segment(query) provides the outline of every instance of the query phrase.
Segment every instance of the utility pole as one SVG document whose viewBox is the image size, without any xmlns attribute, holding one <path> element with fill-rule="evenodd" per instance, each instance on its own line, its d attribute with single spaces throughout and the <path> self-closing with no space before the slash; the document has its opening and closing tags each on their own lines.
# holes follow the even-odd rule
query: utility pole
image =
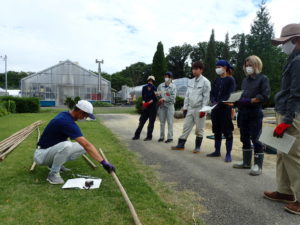
<svg viewBox="0 0 300 225">
<path fill-rule="evenodd" d="M 101 64 L 105 63 L 104 62 L 103 58 L 102 60 L 97 60 L 96 58 L 96 63 L 98 63 L 98 76 L 99 74 L 98 79 L 98 90 L 100 97 L 99 101 L 100 99 L 101 101 L 102 96 L 101 87 Z"/>
<path fill-rule="evenodd" d="M 8 94 L 7 85 L 7 55 L 3 56 L 5 57 L 1 56 L 0 57 L 1 58 L 5 61 L 5 86 L 6 94 Z"/>
</svg>

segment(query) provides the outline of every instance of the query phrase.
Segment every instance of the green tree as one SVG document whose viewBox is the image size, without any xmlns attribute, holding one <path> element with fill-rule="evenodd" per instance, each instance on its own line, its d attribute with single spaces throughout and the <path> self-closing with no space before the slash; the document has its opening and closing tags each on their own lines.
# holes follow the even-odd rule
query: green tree
<svg viewBox="0 0 300 225">
<path fill-rule="evenodd" d="M 199 61 L 199 60 L 204 61 L 206 56 L 207 46 L 208 48 L 208 43 L 206 42 L 200 42 L 195 46 L 193 46 L 192 53 L 191 51 L 190 57 L 192 61 L 192 62 Z"/>
<path fill-rule="evenodd" d="M 248 55 L 246 43 L 246 38 L 244 33 L 240 34 L 237 34 L 232 37 L 232 43 L 231 48 L 235 50 L 233 50 L 234 55 L 233 60 L 235 62 L 235 66 L 234 77 L 236 81 L 238 91 L 239 89 L 240 91 L 243 78 L 244 80 L 245 74 L 243 68 L 244 61 L 245 59 Z"/>
<path fill-rule="evenodd" d="M 158 42 L 157 49 L 155 53 L 153 58 L 152 69 L 152 73 L 155 77 L 156 79 L 156 83 L 158 84 L 162 83 L 164 79 L 163 76 L 164 74 L 167 70 L 167 64 L 164 52 L 164 50 L 162 42 Z"/>
<path fill-rule="evenodd" d="M 193 49 L 191 45 L 185 43 L 181 46 L 175 46 L 170 48 L 168 56 L 167 55 L 168 70 L 173 72 L 175 78 L 177 78 L 186 77 L 188 72 L 188 65 L 187 60 L 189 56 Z"/>
<path fill-rule="evenodd" d="M 224 46 L 222 50 L 222 59 L 224 59 L 228 61 L 232 60 L 231 59 L 230 50 L 229 35 L 230 34 L 226 33 L 225 38 Z"/>
<path fill-rule="evenodd" d="M 21 79 L 29 75 L 28 73 L 24 72 L 8 71 L 7 73 L 7 77 L 8 89 L 20 89 L 20 83 Z M 5 88 L 5 75 L 4 73 L 0 73 L 0 87 Z"/>
<path fill-rule="evenodd" d="M 280 85 L 280 76 L 283 65 L 286 59 L 286 55 L 282 54 L 278 47 L 272 46 L 271 40 L 274 36 L 273 26 L 270 22 L 270 16 L 268 11 L 265 5 L 265 2 L 263 1 L 256 15 L 256 17 L 251 27 L 250 34 L 247 39 L 247 42 L 249 50 L 249 54 L 256 55 L 262 59 L 263 65 L 263 73 L 267 75 L 270 79 L 271 87 L 271 103 L 274 104 L 274 97 L 275 93 L 279 91 Z"/>
<path fill-rule="evenodd" d="M 216 54 L 216 45 L 214 33 L 214 30 L 212 30 L 212 31 L 209 42 L 208 43 L 205 60 L 204 65 L 205 69 L 204 70 L 204 75 L 211 81 L 213 81 L 215 78 L 215 72 Z"/>
</svg>

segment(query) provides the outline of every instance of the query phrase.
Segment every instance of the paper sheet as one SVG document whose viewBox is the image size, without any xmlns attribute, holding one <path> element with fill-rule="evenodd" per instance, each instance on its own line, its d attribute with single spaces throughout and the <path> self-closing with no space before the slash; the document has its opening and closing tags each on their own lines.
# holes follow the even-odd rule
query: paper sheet
<svg viewBox="0 0 300 225">
<path fill-rule="evenodd" d="M 213 106 L 205 106 L 200 109 L 200 112 L 205 112 L 210 113 L 211 112 L 213 108 L 215 108 L 217 104 Z"/>
<path fill-rule="evenodd" d="M 237 101 L 241 98 L 243 91 L 237 91 L 239 92 L 235 92 L 231 93 L 231 94 L 228 100 L 222 102 L 225 102 L 232 103 Z"/>
<path fill-rule="evenodd" d="M 93 181 L 93 185 L 88 189 L 96 189 L 99 188 L 102 181 L 102 179 L 93 179 L 79 178 L 75 178 L 73 179 L 68 179 L 66 183 L 61 187 L 64 189 L 76 188 L 79 189 L 86 189 L 88 188 L 85 188 L 85 182 L 88 181 Z"/>
<path fill-rule="evenodd" d="M 296 139 L 296 138 L 292 136 L 285 133 L 282 138 L 278 138 L 273 136 L 274 128 L 266 126 L 264 128 L 263 126 L 261 137 L 260 135 L 259 141 L 281 152 L 288 154 L 288 153 L 292 147 Z"/>
</svg>

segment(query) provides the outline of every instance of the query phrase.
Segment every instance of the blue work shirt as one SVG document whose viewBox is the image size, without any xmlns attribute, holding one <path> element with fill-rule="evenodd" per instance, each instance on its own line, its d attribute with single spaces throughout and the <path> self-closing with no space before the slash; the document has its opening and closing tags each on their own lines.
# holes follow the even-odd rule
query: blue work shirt
<svg viewBox="0 0 300 225">
<path fill-rule="evenodd" d="M 53 119 L 52 119 L 46 127 L 39 140 L 38 145 L 40 148 L 45 149 L 55 145 L 61 142 L 65 141 L 69 138 L 73 139 L 73 140 L 79 137 L 83 136 L 80 129 L 69 112 L 61 112 Z"/>
<path fill-rule="evenodd" d="M 221 77 L 216 78 L 212 85 L 211 91 L 210 94 L 210 99 L 213 104 L 228 100 L 230 96 L 231 93 L 235 91 L 236 87 L 236 83 L 234 78 L 232 76 L 228 76 L 223 78 Z"/>
</svg>

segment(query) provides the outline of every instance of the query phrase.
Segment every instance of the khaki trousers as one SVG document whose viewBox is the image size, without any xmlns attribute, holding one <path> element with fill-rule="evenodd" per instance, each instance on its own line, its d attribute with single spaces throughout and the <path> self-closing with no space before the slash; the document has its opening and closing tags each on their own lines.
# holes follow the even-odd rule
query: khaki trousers
<svg viewBox="0 0 300 225">
<path fill-rule="evenodd" d="M 288 154 L 278 152 L 277 157 L 276 173 L 277 179 L 277 191 L 281 193 L 288 194 L 294 194 L 297 200 L 300 201 L 300 113 L 294 119 L 293 126 L 289 128 L 286 133 L 295 137 L 296 137 L 296 141 Z M 279 114 L 276 115 L 277 124 L 281 124 L 283 116 Z"/>
</svg>

